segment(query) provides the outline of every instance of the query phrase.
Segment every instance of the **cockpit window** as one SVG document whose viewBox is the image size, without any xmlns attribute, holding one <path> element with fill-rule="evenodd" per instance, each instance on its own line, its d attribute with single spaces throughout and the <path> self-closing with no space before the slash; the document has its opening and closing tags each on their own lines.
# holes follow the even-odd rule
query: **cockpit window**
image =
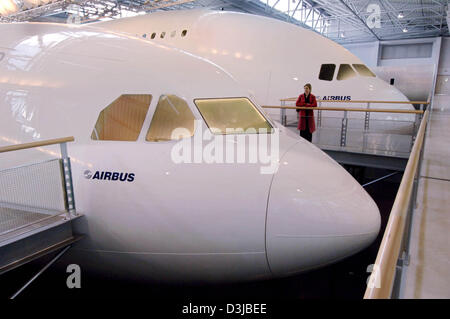
<svg viewBox="0 0 450 319">
<path fill-rule="evenodd" d="M 322 80 L 332 81 L 334 74 L 336 66 L 335 64 L 322 64 L 319 75 L 319 79 Z"/>
<path fill-rule="evenodd" d="M 137 140 L 141 130 L 151 102 L 152 95 L 146 95 L 124 94 L 118 98 L 107 107 L 101 111 L 91 135 L 92 140 L 134 141 Z"/>
<path fill-rule="evenodd" d="M 349 64 L 341 64 L 337 75 L 337 80 L 346 80 L 356 76 L 356 73 Z"/>
<path fill-rule="evenodd" d="M 353 66 L 358 73 L 360 75 L 366 77 L 376 77 L 374 73 L 367 67 L 363 64 L 353 64 Z"/>
<path fill-rule="evenodd" d="M 212 133 L 217 134 L 255 133 L 260 133 L 261 129 L 265 129 L 265 132 L 272 132 L 272 127 L 271 125 L 252 103 L 251 101 L 246 98 L 223 98 L 219 99 L 197 99 L 194 101 L 197 107 L 211 131 Z"/>
<path fill-rule="evenodd" d="M 187 30 L 183 30 L 181 34 L 182 37 L 185 37 L 187 34 Z"/>
<path fill-rule="evenodd" d="M 186 101 L 178 96 L 172 95 L 162 95 L 159 100 L 149 128 L 146 138 L 147 141 L 163 141 L 176 140 L 182 138 L 187 138 L 193 136 L 194 132 L 194 128 L 195 118 Z"/>
</svg>

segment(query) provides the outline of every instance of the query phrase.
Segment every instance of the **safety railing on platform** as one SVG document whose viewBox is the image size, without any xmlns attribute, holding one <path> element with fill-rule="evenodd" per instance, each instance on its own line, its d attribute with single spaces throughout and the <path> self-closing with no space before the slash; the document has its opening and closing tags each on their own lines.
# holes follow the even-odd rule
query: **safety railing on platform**
<svg viewBox="0 0 450 319">
<path fill-rule="evenodd" d="M 371 274 L 368 281 L 368 285 L 364 297 L 366 299 L 378 299 L 397 298 L 399 294 L 400 283 L 403 267 L 409 265 L 409 246 L 412 220 L 412 216 L 416 203 L 419 176 L 423 153 L 425 132 L 429 115 L 428 109 L 424 114 L 418 133 L 399 187 L 382 240 Z"/>
<path fill-rule="evenodd" d="M 0 147 L 0 160 L 2 153 L 11 152 L 18 152 L 22 150 L 59 144 L 62 157 L 41 162 L 12 167 L 0 170 L 0 235 L 8 233 L 59 215 L 63 215 L 68 219 L 76 215 L 70 159 L 67 150 L 67 142 L 75 141 L 73 137 L 62 138 L 23 144 Z"/>
<path fill-rule="evenodd" d="M 280 121 L 283 126 L 297 126 L 298 121 L 298 117 L 291 119 L 291 123 L 288 123 L 287 110 L 313 110 L 317 115 L 314 117 L 317 130 L 317 138 L 312 141 L 320 146 L 328 146 L 340 148 L 356 148 L 363 152 L 370 147 L 367 145 L 375 145 L 377 147 L 384 143 L 379 141 L 384 136 L 390 136 L 384 140 L 392 144 L 393 140 L 392 135 L 398 139 L 397 144 L 402 146 L 391 146 L 390 149 L 382 150 L 394 153 L 400 153 L 403 157 L 407 157 L 412 148 L 419 125 L 424 111 L 429 103 L 425 101 L 412 101 L 408 102 L 392 101 L 361 101 L 357 100 L 349 101 L 340 101 L 318 100 L 318 107 L 305 107 L 287 106 L 286 102 L 296 102 L 295 98 L 281 99 L 281 106 L 263 106 L 265 109 L 280 109 Z M 385 105 L 392 104 L 396 105 L 407 104 L 409 105 L 414 104 L 419 105 L 423 110 L 386 108 L 371 108 L 371 104 L 381 104 Z M 325 103 L 332 103 L 365 104 L 365 107 L 325 107 L 321 105 Z M 409 120 L 404 120 L 398 119 L 392 120 L 388 119 L 400 114 L 411 115 Z M 391 115 L 382 116 L 377 118 L 371 117 L 372 113 L 386 113 Z M 343 116 L 324 116 L 324 110 L 329 114 L 335 113 Z M 349 138 L 349 132 L 353 132 L 353 144 L 348 142 Z M 367 141 L 370 134 L 373 141 Z M 322 135 L 329 133 L 328 139 Z M 361 113 L 365 115 L 356 115 Z"/>
</svg>

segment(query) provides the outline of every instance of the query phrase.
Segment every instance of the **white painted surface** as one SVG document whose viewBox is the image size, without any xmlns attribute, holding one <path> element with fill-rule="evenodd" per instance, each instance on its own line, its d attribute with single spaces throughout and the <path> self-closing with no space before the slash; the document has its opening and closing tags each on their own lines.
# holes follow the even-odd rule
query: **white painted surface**
<svg viewBox="0 0 450 319">
<path fill-rule="evenodd" d="M 363 43 L 347 44 L 343 46 L 351 52 L 351 53 L 355 55 L 360 59 L 368 66 L 371 68 L 378 66 L 379 45 L 379 41 L 372 42 L 365 42 Z"/>
<path fill-rule="evenodd" d="M 346 44 L 345 47 L 372 68 L 373 72 L 381 79 L 385 81 L 389 84 L 391 78 L 395 79 L 394 87 L 400 91 L 410 100 L 427 100 L 432 88 L 435 69 L 439 62 L 440 67 L 439 72 L 443 74 L 450 75 L 450 61 L 447 61 L 450 55 L 445 53 L 450 51 L 450 43 L 447 38 L 442 38 L 442 49 L 441 46 L 441 38 L 425 38 L 423 39 L 415 39 L 362 43 L 350 44 Z M 381 55 L 382 45 L 393 45 L 399 48 L 400 51 L 406 49 L 404 47 L 417 45 L 417 47 L 425 43 L 432 43 L 432 53 L 430 58 L 381 59 Z"/>
<path fill-rule="evenodd" d="M 441 44 L 441 40 L 440 36 L 435 38 L 430 38 L 408 39 L 404 40 L 384 41 L 379 44 L 382 45 L 390 45 L 399 46 L 401 51 L 403 49 L 402 46 L 417 45 L 419 46 L 425 43 L 432 43 L 432 52 L 431 57 L 415 58 L 393 59 L 381 59 L 381 53 L 379 56 L 378 66 L 389 66 L 410 65 L 427 64 L 438 65 L 439 61 L 440 52 Z"/>
<path fill-rule="evenodd" d="M 362 249 L 371 243 L 367 238 L 350 238 L 356 233 L 374 231 L 369 240 L 378 233 L 379 212 L 373 201 L 346 171 L 320 150 L 281 127 L 280 132 L 280 155 L 291 161 L 292 169 L 282 168 L 279 175 L 260 174 L 260 164 L 174 164 L 169 154 L 175 142 L 146 142 L 144 138 L 159 96 L 163 94 L 175 94 L 185 99 L 198 120 L 203 120 L 192 101 L 196 98 L 252 97 L 227 71 L 201 58 L 164 45 L 85 27 L 44 24 L 0 24 L 0 46 L 5 55 L 0 64 L 0 146 L 74 135 L 76 142 L 69 145 L 77 209 L 87 216 L 78 222 L 77 231 L 88 235 L 67 258 L 83 267 L 95 269 L 112 276 L 121 275 L 162 280 L 233 281 L 265 278 L 323 265 Z M 137 142 L 93 141 L 90 136 L 100 111 L 122 94 L 153 94 L 153 100 Z M 53 146 L 1 156 L 0 169 L 32 161 L 59 156 L 58 148 Z M 85 170 L 135 173 L 135 179 L 132 183 L 85 179 Z M 313 238 L 313 244 L 272 243 L 270 237 L 284 234 L 283 226 L 291 228 L 297 226 L 298 234 Z M 304 197 L 301 202 L 292 206 L 292 180 L 299 181 L 294 187 L 316 192 L 313 198 Z M 267 261 L 268 245 L 276 258 L 273 263 L 289 265 L 270 271 L 271 261 Z M 365 201 L 357 212 L 345 198 Z M 348 236 L 334 250 L 333 236 Z M 196 129 L 193 140 L 207 127 L 203 122 Z M 273 177 L 277 191 L 273 198 L 270 194 Z M 266 220 L 267 204 L 270 198 L 270 220 Z M 226 143 L 235 143 L 236 136 L 229 135 Z M 298 257 L 307 253 L 310 262 Z M 359 216 L 372 216 L 364 221 Z M 325 241 L 316 240 L 325 235 Z"/>
<path fill-rule="evenodd" d="M 450 39 L 446 37 L 444 37 L 443 39 L 442 37 L 441 52 L 439 62 L 439 70 L 438 74 L 443 75 L 450 75 Z"/>
<path fill-rule="evenodd" d="M 92 24 L 94 27 L 129 34 L 153 43 L 168 44 L 203 57 L 219 65 L 229 72 L 238 83 L 245 87 L 260 105 L 280 105 L 280 99 L 297 96 L 302 93 L 304 84 L 312 83 L 312 92 L 318 97 L 331 96 L 350 96 L 352 100 L 368 100 L 409 101 L 402 93 L 379 78 L 357 76 L 347 80 L 336 80 L 339 64 L 365 64 L 360 59 L 338 44 L 316 33 L 288 23 L 273 19 L 259 16 L 232 12 L 201 10 L 179 10 L 167 12 L 157 12 L 145 15 Z M 336 63 L 336 70 L 332 81 L 318 80 L 321 64 Z M 413 121 L 414 115 L 400 114 L 373 113 L 370 117 L 378 119 Z M 269 109 L 265 111 L 274 118 L 279 120 L 279 110 Z M 371 108 L 392 108 L 392 104 L 372 104 Z M 364 113 L 350 112 L 349 118 L 364 118 Z M 396 109 L 414 109 L 411 104 L 395 105 Z M 348 106 L 342 103 L 327 103 L 323 106 L 337 107 Z M 326 111 L 323 116 L 335 116 L 336 112 Z M 182 30 L 188 30 L 186 38 L 179 35 Z M 365 107 L 366 105 L 351 104 L 352 107 Z M 169 36 L 172 31 L 176 31 L 176 37 Z M 167 32 L 163 40 L 160 36 L 162 32 Z M 151 40 L 151 34 L 155 32 L 157 36 Z"/>
<path fill-rule="evenodd" d="M 412 101 L 426 101 L 430 100 L 430 95 L 432 91 L 433 80 L 435 65 L 431 64 L 405 65 L 401 65 L 401 61 L 400 65 L 392 66 L 383 66 L 374 68 L 374 72 L 382 79 L 389 83 L 391 78 L 394 78 L 394 87 L 399 90 Z"/>
</svg>

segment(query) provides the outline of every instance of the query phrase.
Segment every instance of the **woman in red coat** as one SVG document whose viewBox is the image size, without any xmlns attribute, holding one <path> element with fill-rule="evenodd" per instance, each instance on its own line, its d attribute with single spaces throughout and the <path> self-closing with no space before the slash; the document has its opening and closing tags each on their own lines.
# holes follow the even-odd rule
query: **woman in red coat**
<svg viewBox="0 0 450 319">
<path fill-rule="evenodd" d="M 300 136 L 306 139 L 310 142 L 312 141 L 312 134 L 315 130 L 314 114 L 312 110 L 297 110 L 298 113 L 300 111 L 299 121 L 298 124 L 298 128 L 300 131 Z M 307 83 L 304 87 L 304 93 L 299 96 L 296 103 L 296 106 L 301 107 L 317 107 L 317 103 L 316 98 L 311 92 L 312 89 L 311 84 Z"/>
</svg>

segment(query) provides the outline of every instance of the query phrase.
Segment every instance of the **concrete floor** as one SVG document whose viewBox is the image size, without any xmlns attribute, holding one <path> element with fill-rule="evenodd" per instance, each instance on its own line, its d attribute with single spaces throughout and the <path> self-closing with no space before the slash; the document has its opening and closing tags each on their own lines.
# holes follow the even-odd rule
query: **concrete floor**
<svg viewBox="0 0 450 319">
<path fill-rule="evenodd" d="M 450 298 L 450 124 L 450 96 L 435 95 L 433 111 L 430 119 L 425 141 L 424 155 L 421 170 L 417 201 L 418 205 L 414 212 L 410 246 L 410 264 L 406 269 L 400 297 L 420 299 L 427 298 Z"/>
</svg>

